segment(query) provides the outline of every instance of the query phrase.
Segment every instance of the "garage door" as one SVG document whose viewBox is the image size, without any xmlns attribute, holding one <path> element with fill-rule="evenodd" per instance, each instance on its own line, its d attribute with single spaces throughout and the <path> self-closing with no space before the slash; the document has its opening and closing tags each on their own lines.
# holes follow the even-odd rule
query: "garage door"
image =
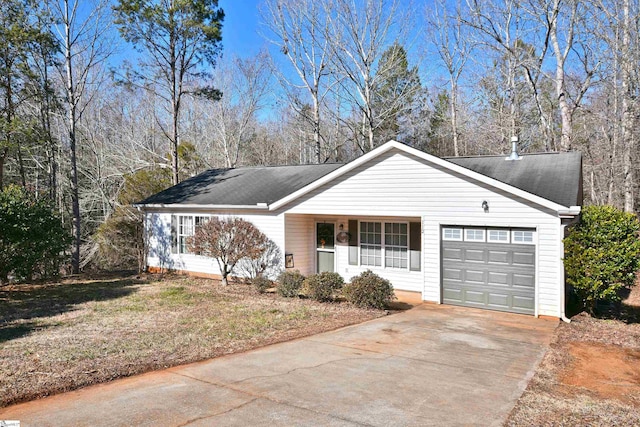
<svg viewBox="0 0 640 427">
<path fill-rule="evenodd" d="M 443 303 L 534 315 L 535 307 L 535 257 L 534 230 L 522 229 L 461 227 L 442 227 L 442 289 Z"/>
</svg>

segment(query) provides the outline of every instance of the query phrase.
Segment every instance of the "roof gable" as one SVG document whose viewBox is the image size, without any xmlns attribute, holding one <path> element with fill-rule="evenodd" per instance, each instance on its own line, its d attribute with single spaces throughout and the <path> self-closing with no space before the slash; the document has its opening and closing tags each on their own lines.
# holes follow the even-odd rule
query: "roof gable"
<svg viewBox="0 0 640 427">
<path fill-rule="evenodd" d="M 396 149 L 465 176 L 476 180 L 542 206 L 556 211 L 560 213 L 573 216 L 578 214 L 580 210 L 578 206 L 582 203 L 577 196 L 573 204 L 565 205 L 556 201 L 548 199 L 535 192 L 527 191 L 532 190 L 532 186 L 528 186 L 527 189 L 519 188 L 488 175 L 483 174 L 472 169 L 458 164 L 447 159 L 437 157 L 392 140 L 317 180 L 269 206 L 270 211 L 277 209 L 308 193 L 364 164 L 390 150 Z M 574 174 L 576 178 L 573 182 L 581 183 L 581 156 L 577 153 L 579 162 L 572 162 L 572 169 L 563 174 Z M 555 174 L 553 167 L 545 168 L 544 173 L 554 177 L 548 181 L 553 182 L 558 179 L 562 179 L 561 175 Z M 580 194 L 581 185 L 577 185 L 575 194 Z M 565 197 L 562 202 L 568 202 L 571 197 Z M 545 164 L 542 162 L 536 162 L 539 166 Z M 501 170 L 498 168 L 489 172 L 495 172 Z M 523 181 L 526 181 L 526 174 L 523 174 Z M 499 174 L 497 176 L 506 179 L 506 177 Z M 502 156 L 501 161 L 508 163 Z M 522 160 L 510 161 L 513 162 L 521 162 Z M 529 173 L 534 168 L 528 168 Z"/>
</svg>

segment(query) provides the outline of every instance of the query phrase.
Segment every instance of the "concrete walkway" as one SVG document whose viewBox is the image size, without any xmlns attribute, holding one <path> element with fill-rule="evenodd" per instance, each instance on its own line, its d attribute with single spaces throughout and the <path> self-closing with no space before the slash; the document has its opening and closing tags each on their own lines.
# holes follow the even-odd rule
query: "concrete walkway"
<svg viewBox="0 0 640 427">
<path fill-rule="evenodd" d="M 557 322 L 525 316 L 462 308 L 425 304 L 409 311 L 339 330 L 243 353 L 129 378 L 2 409 L 0 420 L 20 420 L 23 426 L 204 426 L 249 425 L 253 426 L 306 425 L 376 425 L 501 425 L 521 394 L 553 335 Z"/>
</svg>

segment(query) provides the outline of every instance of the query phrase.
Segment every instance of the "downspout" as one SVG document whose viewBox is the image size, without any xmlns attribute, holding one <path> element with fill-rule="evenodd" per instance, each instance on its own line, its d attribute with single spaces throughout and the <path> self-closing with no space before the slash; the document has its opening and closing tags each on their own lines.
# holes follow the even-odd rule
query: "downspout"
<svg viewBox="0 0 640 427">
<path fill-rule="evenodd" d="M 565 309 L 566 289 L 565 275 L 564 260 L 564 246 L 563 242 L 566 225 L 562 224 L 560 226 L 561 237 L 559 245 L 560 249 L 561 259 L 561 268 L 560 275 L 561 285 L 560 306 L 561 310 L 560 315 L 560 319 L 566 323 L 571 323 L 570 319 L 566 317 Z"/>
</svg>

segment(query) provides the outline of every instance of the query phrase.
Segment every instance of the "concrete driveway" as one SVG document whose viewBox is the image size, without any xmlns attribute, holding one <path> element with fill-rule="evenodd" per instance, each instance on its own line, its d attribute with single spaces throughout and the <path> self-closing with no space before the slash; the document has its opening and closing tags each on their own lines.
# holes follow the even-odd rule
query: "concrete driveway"
<svg viewBox="0 0 640 427">
<path fill-rule="evenodd" d="M 0 411 L 0 420 L 22 420 L 22 426 L 138 426 L 316 425 L 501 425 L 524 389 L 552 336 L 557 322 L 525 316 L 454 307 L 425 304 L 408 311 L 347 328 L 252 351 L 129 378 L 6 408 Z"/>
</svg>

